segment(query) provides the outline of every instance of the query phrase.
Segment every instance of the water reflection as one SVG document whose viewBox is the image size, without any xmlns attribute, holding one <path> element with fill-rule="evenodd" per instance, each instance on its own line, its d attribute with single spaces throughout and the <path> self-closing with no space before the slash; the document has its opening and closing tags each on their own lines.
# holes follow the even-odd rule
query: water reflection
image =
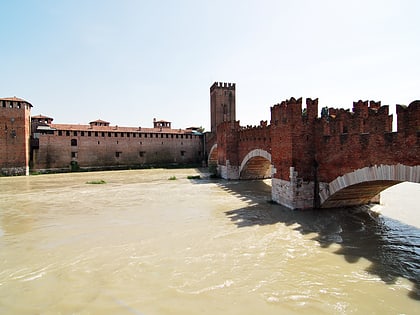
<svg viewBox="0 0 420 315">
<path fill-rule="evenodd" d="M 220 182 L 219 185 L 225 190 L 237 195 L 248 202 L 249 206 L 225 212 L 229 219 L 240 228 L 255 225 L 266 225 L 282 223 L 305 235 L 317 233 L 313 239 L 325 248 L 329 247 L 333 244 L 338 244 L 340 248 L 334 252 L 343 256 L 348 263 L 356 263 L 362 258 L 367 259 L 371 264 L 366 270 L 369 274 L 377 275 L 385 283 L 394 285 L 399 276 L 405 278 L 413 282 L 413 287 L 409 294 L 412 299 L 420 300 L 420 229 L 378 214 L 370 210 L 370 206 L 344 208 L 298 211 L 293 211 L 278 205 L 269 204 L 270 187 L 262 181 L 255 181 L 251 182 Z"/>
</svg>

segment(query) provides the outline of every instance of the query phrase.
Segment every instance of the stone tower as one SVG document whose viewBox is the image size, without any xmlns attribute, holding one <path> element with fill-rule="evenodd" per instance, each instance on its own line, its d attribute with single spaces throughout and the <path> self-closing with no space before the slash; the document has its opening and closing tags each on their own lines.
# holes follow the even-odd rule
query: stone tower
<svg viewBox="0 0 420 315">
<path fill-rule="evenodd" d="M 221 122 L 232 121 L 232 122 L 236 120 L 235 83 L 227 83 L 215 82 L 210 88 L 210 94 L 211 116 L 211 132 L 216 134 L 216 128 Z"/>
<path fill-rule="evenodd" d="M 29 175 L 29 163 L 30 141 L 31 124 L 30 119 L 30 112 L 32 105 L 28 102 L 22 99 L 14 97 L 9 98 L 0 98 L 0 173 L 7 175 Z"/>
</svg>

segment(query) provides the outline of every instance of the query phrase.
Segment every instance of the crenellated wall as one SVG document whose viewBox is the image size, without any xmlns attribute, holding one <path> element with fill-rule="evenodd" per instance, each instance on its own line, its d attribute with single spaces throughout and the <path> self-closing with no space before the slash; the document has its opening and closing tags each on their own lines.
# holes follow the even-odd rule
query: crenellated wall
<svg viewBox="0 0 420 315">
<path fill-rule="evenodd" d="M 217 128 L 217 152 L 220 175 L 226 179 L 247 178 L 260 178 L 256 172 L 267 170 L 267 162 L 272 164 L 272 200 L 294 209 L 336 205 L 346 205 L 346 201 L 336 200 L 329 202 L 329 184 L 341 177 L 362 169 L 366 172 L 378 165 L 388 165 L 376 169 L 401 169 L 401 165 L 409 172 L 418 172 L 420 163 L 420 101 L 413 102 L 408 106 L 397 105 L 397 132 L 392 132 L 393 117 L 389 113 L 389 107 L 373 101 L 354 101 L 352 110 L 333 108 L 322 108 L 320 118 L 318 114 L 318 99 L 306 99 L 306 107 L 302 107 L 302 99 L 291 98 L 271 107 L 271 124 L 261 121 L 259 126 L 251 126 L 241 127 L 238 121 L 221 122 Z M 348 199 L 353 198 L 350 204 L 364 203 L 371 198 L 371 194 L 399 182 L 398 178 L 391 180 L 389 175 L 386 180 L 379 179 L 377 183 L 368 185 L 358 183 L 360 190 L 365 192 L 363 198 L 354 197 L 354 190 L 346 195 Z M 230 88 L 225 84 L 215 83 L 212 88 Z M 253 159 L 249 165 L 254 169 L 242 172 L 249 160 Z M 420 180 L 420 174 L 411 174 L 407 178 Z"/>
</svg>

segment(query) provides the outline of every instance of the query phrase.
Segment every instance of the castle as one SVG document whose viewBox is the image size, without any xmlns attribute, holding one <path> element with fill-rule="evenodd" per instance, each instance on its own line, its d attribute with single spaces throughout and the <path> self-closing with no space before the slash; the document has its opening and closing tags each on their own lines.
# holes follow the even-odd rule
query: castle
<svg viewBox="0 0 420 315">
<path fill-rule="evenodd" d="M 32 104 L 16 97 L 0 99 L 0 171 L 6 175 L 29 174 L 29 170 L 41 172 L 78 170 L 82 169 L 93 170 L 175 165 L 208 164 L 210 171 L 226 179 L 249 179 L 272 178 L 272 200 L 293 209 L 365 204 L 386 188 L 402 181 L 420 182 L 420 101 L 414 101 L 409 106 L 397 105 L 397 132 L 392 131 L 393 116 L 389 114 L 389 107 L 373 101 L 354 101 L 352 110 L 323 107 L 318 117 L 318 100 L 306 99 L 306 108 L 302 108 L 302 99 L 290 99 L 271 107 L 271 121 L 260 121 L 259 126 L 240 126 L 240 122 L 236 120 L 236 84 L 215 82 L 210 88 L 211 131 L 203 134 L 197 128 L 171 129 L 171 122 L 153 120 L 153 128 L 112 126 L 109 121 L 95 120 L 86 125 L 72 124 L 54 124 L 52 118 L 40 115 L 30 118 Z"/>
<path fill-rule="evenodd" d="M 153 119 L 153 128 L 113 126 L 109 122 L 101 120 L 92 121 L 88 125 L 74 124 L 53 124 L 53 118 L 41 115 L 30 117 L 32 104 L 22 99 L 13 97 L 0 99 L 0 163 L 0 172 L 4 175 L 28 175 L 30 170 L 34 172 L 59 172 L 83 169 L 87 170 L 104 169 L 136 168 L 152 166 L 187 165 L 201 165 L 204 158 L 204 137 L 199 128 L 173 129 L 169 121 Z"/>
</svg>

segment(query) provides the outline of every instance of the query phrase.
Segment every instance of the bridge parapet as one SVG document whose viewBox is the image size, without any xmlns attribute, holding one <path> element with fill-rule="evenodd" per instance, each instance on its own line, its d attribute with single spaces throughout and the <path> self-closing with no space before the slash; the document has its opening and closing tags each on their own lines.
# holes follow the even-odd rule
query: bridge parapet
<svg viewBox="0 0 420 315">
<path fill-rule="evenodd" d="M 420 99 L 411 103 L 408 107 L 403 105 L 397 105 L 396 109 L 397 115 L 397 133 L 403 133 L 406 135 L 412 134 L 413 135 L 420 133 Z"/>
<path fill-rule="evenodd" d="M 271 168 L 272 186 L 272 200 L 292 208 L 319 207 L 326 199 L 326 192 L 335 179 L 360 169 L 371 168 L 375 165 L 402 165 L 415 168 L 419 173 L 420 157 L 420 101 L 412 102 L 409 106 L 397 105 L 397 132 L 392 132 L 393 116 L 389 114 L 389 106 L 373 101 L 354 101 L 352 110 L 346 109 L 324 107 L 318 118 L 318 99 L 306 98 L 306 108 L 302 108 L 302 98 L 291 98 L 271 107 L 271 115 L 270 124 L 262 120 L 258 126 L 240 126 L 239 121 L 231 119 L 217 126 L 217 161 L 221 176 L 228 179 L 247 178 L 259 178 L 267 176 L 261 171 Z M 356 189 L 364 189 L 366 196 L 398 182 L 398 178 L 390 180 L 374 180 L 375 184 L 363 183 L 355 184 Z M 211 89 L 234 88 L 236 86 L 223 83 L 214 83 Z M 349 198 L 357 190 L 346 190 L 348 194 L 343 198 Z"/>
</svg>

